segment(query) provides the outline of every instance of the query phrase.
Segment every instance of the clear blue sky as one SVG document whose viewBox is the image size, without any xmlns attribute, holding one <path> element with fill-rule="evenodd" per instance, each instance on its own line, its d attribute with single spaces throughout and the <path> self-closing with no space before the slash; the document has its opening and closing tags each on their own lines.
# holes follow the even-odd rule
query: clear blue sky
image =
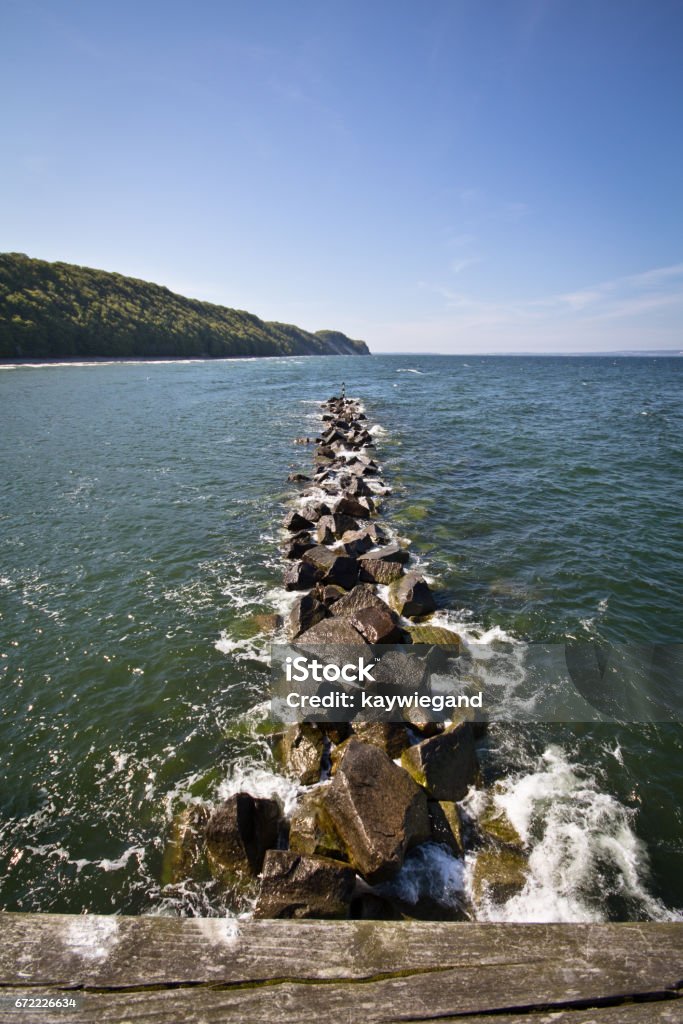
<svg viewBox="0 0 683 1024">
<path fill-rule="evenodd" d="M 3 112 L 0 160 L 0 249 L 114 270 L 167 285 L 176 291 L 315 329 L 329 326 L 367 340 L 374 351 L 543 351 L 683 347 L 683 3 L 679 0 L 227 0 L 216 2 L 60 0 L 0 0 L 0 84 Z"/>
</svg>

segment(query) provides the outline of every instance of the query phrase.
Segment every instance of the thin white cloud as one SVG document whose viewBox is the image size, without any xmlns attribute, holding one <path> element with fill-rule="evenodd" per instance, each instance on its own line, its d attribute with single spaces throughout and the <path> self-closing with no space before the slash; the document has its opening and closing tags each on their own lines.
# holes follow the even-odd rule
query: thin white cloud
<svg viewBox="0 0 683 1024">
<path fill-rule="evenodd" d="M 410 332 L 421 331 L 448 352 L 447 338 L 451 338 L 455 345 L 468 338 L 476 350 L 478 341 L 490 351 L 492 346 L 525 348 L 525 341 L 536 351 L 581 349 L 642 347 L 643 339 L 651 346 L 657 337 L 662 348 L 680 346 L 681 317 L 676 315 L 677 306 L 683 311 L 683 262 L 607 280 L 595 285 L 553 295 L 502 302 L 490 301 L 438 284 L 421 281 L 419 287 L 441 298 L 440 308 L 421 325 L 407 325 Z M 403 336 L 394 326 L 391 334 Z M 450 268 L 456 273 L 457 262 Z"/>
<path fill-rule="evenodd" d="M 451 272 L 456 275 L 461 273 L 470 266 L 477 264 L 481 262 L 481 257 L 470 257 L 453 261 L 450 266 Z"/>
</svg>

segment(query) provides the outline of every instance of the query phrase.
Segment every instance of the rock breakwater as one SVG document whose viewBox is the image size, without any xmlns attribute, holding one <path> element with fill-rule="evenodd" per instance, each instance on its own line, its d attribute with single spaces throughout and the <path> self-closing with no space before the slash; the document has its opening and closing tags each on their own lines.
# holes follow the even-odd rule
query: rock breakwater
<svg viewBox="0 0 683 1024">
<path fill-rule="evenodd" d="M 486 738 L 486 724 L 475 720 L 470 709 L 436 720 L 418 706 L 405 707 L 398 720 L 331 720 L 335 715 L 311 714 L 271 736 L 273 755 L 282 772 L 298 780 L 301 796 L 295 812 L 287 819 L 279 802 L 238 793 L 214 809 L 193 807 L 177 819 L 167 857 L 177 878 L 202 866 L 228 894 L 228 904 L 237 910 L 253 907 L 256 917 L 469 918 L 476 915 L 471 899 L 514 893 L 524 886 L 526 857 L 522 840 L 496 807 L 493 793 L 483 789 L 477 748 Z M 289 640 L 329 661 L 340 653 L 376 652 L 376 679 L 386 686 L 424 692 L 432 673 L 447 673 L 450 660 L 459 657 L 459 634 L 431 621 L 438 600 L 410 553 L 410 544 L 382 518 L 383 500 L 392 490 L 383 477 L 374 437 L 361 402 L 341 394 L 321 403 L 322 428 L 317 438 L 296 440 L 315 444 L 312 469 L 290 475 L 298 489 L 283 523 L 284 587 L 296 597 L 285 626 Z M 400 877 L 417 864 L 446 861 L 449 878 L 464 878 L 464 857 L 473 849 L 482 851 L 475 861 L 470 893 L 451 887 L 446 895 L 407 897 Z M 475 785 L 488 812 L 470 819 L 460 803 Z"/>
</svg>

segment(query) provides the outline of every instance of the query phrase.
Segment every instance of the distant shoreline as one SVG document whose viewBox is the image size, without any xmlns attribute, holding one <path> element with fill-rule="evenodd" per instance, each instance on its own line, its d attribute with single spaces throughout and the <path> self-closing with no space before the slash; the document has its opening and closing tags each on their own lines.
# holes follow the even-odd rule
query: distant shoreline
<svg viewBox="0 0 683 1024">
<path fill-rule="evenodd" d="M 348 357 L 349 353 L 299 353 L 283 355 L 225 356 L 138 356 L 116 357 L 103 356 L 95 357 L 61 357 L 37 359 L 8 359 L 0 358 L 0 367 L 38 367 L 71 365 L 76 366 L 106 365 L 130 363 L 135 364 L 157 363 L 162 364 L 185 363 L 226 362 L 312 358 L 328 358 L 337 356 Z M 361 354 L 364 359 L 373 353 Z M 352 355 L 361 357 L 360 353 Z"/>
</svg>

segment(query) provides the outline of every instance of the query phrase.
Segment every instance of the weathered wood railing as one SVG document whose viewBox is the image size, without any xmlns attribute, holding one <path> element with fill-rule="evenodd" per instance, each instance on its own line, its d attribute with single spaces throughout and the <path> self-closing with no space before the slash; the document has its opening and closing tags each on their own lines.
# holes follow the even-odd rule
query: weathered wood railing
<svg viewBox="0 0 683 1024">
<path fill-rule="evenodd" d="M 426 922 L 282 921 L 241 922 L 227 919 L 80 916 L 0 913 L 0 1021 L 121 1023 L 127 1021 L 174 1022 L 333 1022 L 339 1024 L 464 1020 L 478 1024 L 669 1024 L 683 1021 L 683 924 L 531 925 Z M 76 1009 L 14 1008 L 15 999 L 68 996 L 77 999 Z"/>
</svg>

